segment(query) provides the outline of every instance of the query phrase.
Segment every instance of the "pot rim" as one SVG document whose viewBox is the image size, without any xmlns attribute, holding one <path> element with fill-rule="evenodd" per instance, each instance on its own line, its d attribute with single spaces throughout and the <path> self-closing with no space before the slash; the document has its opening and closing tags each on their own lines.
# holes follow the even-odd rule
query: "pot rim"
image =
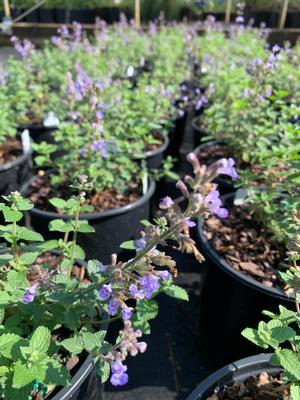
<svg viewBox="0 0 300 400">
<path fill-rule="evenodd" d="M 295 298 L 287 296 L 283 291 L 274 287 L 269 287 L 259 282 L 253 278 L 241 272 L 235 270 L 223 257 L 221 257 L 210 243 L 204 233 L 203 226 L 203 219 L 198 219 L 196 230 L 197 236 L 209 258 L 213 261 L 216 266 L 236 280 L 245 285 L 253 289 L 278 299 L 293 302 Z M 222 197 L 225 199 L 227 199 L 234 196 L 234 193 L 230 193 Z"/>
<path fill-rule="evenodd" d="M 202 118 L 200 117 L 202 116 L 196 116 L 192 119 L 191 124 L 192 128 L 197 132 L 198 132 L 205 135 L 206 136 L 211 136 L 211 134 L 205 130 L 201 128 L 200 129 L 198 125 L 197 127 L 196 121 Z"/>
<path fill-rule="evenodd" d="M 13 168 L 18 165 L 30 158 L 33 152 L 32 147 L 30 142 L 30 150 L 25 153 L 24 152 L 24 148 L 22 144 L 22 146 L 23 154 L 18 157 L 14 160 L 13 161 L 9 161 L 0 167 L 0 173 L 8 170 Z"/>
<path fill-rule="evenodd" d="M 121 207 L 109 210 L 91 213 L 84 213 L 80 215 L 80 220 L 89 220 L 102 219 L 125 213 L 137 208 L 148 201 L 154 193 L 156 186 L 155 181 L 149 177 L 149 184 L 147 192 L 144 194 L 137 200 L 131 203 Z M 59 214 L 55 212 L 49 211 L 45 211 L 34 206 L 29 212 L 31 214 L 42 217 L 45 217 L 49 219 L 58 219 L 69 220 L 70 218 L 65 214 Z M 32 178 L 22 186 L 20 191 L 23 195 L 27 194 L 29 186 L 38 176 L 35 176 Z"/>
<path fill-rule="evenodd" d="M 58 126 L 45 126 L 42 124 L 22 124 L 17 127 L 17 131 L 21 132 L 27 129 L 31 132 L 29 133 L 35 133 L 35 132 L 43 130 L 44 131 L 53 131 L 58 129 Z"/>
<path fill-rule="evenodd" d="M 169 139 L 167 135 L 162 134 L 162 137 L 164 141 L 157 149 L 144 152 L 142 157 L 135 158 L 136 160 L 145 159 L 151 158 L 164 152 L 167 148 L 169 144 Z"/>
<path fill-rule="evenodd" d="M 262 371 L 267 368 L 271 373 L 277 373 L 282 369 L 270 365 L 269 362 L 271 355 L 270 353 L 263 353 L 261 354 L 241 359 L 221 368 L 212 374 L 202 381 L 198 387 L 191 393 L 187 400 L 205 400 L 202 395 L 206 396 L 208 391 L 212 388 L 220 385 L 221 383 L 224 387 L 226 378 L 233 382 L 243 380 L 244 377 L 250 376 L 254 373 L 259 373 L 259 371 L 263 372 Z M 241 378 L 233 376 L 239 373 L 240 377 Z"/>
</svg>

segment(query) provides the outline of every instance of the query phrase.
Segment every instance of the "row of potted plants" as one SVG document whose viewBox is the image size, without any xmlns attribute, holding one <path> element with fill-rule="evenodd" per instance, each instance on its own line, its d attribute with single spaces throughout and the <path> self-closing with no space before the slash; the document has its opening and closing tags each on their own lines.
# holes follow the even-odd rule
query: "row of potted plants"
<svg viewBox="0 0 300 400">
<path fill-rule="evenodd" d="M 283 49 L 277 45 L 270 48 L 261 33 L 235 26 L 230 29 L 229 37 L 211 24 L 209 33 L 199 39 L 195 50 L 200 58 L 204 75 L 201 82 L 202 86 L 214 85 L 201 101 L 201 113 L 193 120 L 196 142 L 205 141 L 194 152 L 205 165 L 217 158 L 226 157 L 236 164 L 239 177 L 235 185 L 223 179 L 218 180 L 225 194 L 224 201 L 230 211 L 229 217 L 223 220 L 212 218 L 206 221 L 199 221 L 197 229 L 198 237 L 203 253 L 209 262 L 203 287 L 201 308 L 202 314 L 201 328 L 202 349 L 208 363 L 216 368 L 243 357 L 257 354 L 257 346 L 263 349 L 270 349 L 274 353 L 247 358 L 228 365 L 211 376 L 198 387 L 188 399 L 262 398 L 299 399 L 298 381 L 299 353 L 297 334 L 299 327 L 299 290 L 297 282 L 299 275 L 299 198 L 297 186 L 299 181 L 299 123 L 298 46 L 291 49 L 287 43 Z M 262 320 L 262 310 L 265 314 L 271 321 Z"/>
</svg>

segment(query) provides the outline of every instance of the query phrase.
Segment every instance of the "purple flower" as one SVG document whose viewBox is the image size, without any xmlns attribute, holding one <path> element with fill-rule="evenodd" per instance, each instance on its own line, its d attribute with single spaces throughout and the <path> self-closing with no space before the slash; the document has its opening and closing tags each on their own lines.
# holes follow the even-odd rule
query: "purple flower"
<svg viewBox="0 0 300 400">
<path fill-rule="evenodd" d="M 271 53 L 268 58 L 269 63 L 273 63 L 277 60 L 276 56 L 272 53 Z"/>
<path fill-rule="evenodd" d="M 166 209 L 171 208 L 174 204 L 173 199 L 172 201 L 171 197 L 167 196 L 163 198 L 160 203 L 159 206 L 162 209 Z"/>
<path fill-rule="evenodd" d="M 281 48 L 278 44 L 275 44 L 272 49 L 272 52 L 276 54 L 276 53 L 280 52 Z"/>
<path fill-rule="evenodd" d="M 196 226 L 196 222 L 195 224 L 194 222 L 189 219 L 191 218 L 184 218 L 183 221 L 183 228 L 185 229 L 192 228 Z"/>
<path fill-rule="evenodd" d="M 104 300 L 108 300 L 110 298 L 112 291 L 112 285 L 110 284 L 104 284 L 102 288 L 99 291 L 99 296 Z"/>
<path fill-rule="evenodd" d="M 86 155 L 86 151 L 83 147 L 82 149 L 80 149 L 79 153 L 80 157 L 84 157 Z"/>
<path fill-rule="evenodd" d="M 133 308 L 131 307 L 127 307 L 127 306 L 123 308 L 121 313 L 122 315 L 123 320 L 126 321 L 131 319 L 133 312 Z"/>
<path fill-rule="evenodd" d="M 93 142 L 92 146 L 92 150 L 96 152 L 99 151 L 102 157 L 105 158 L 107 157 L 106 142 L 102 139 L 100 139 L 100 140 Z"/>
<path fill-rule="evenodd" d="M 195 106 L 196 111 L 198 111 L 206 104 L 207 104 L 208 101 L 206 97 L 203 95 L 197 102 Z"/>
<path fill-rule="evenodd" d="M 140 300 L 145 298 L 145 294 L 140 290 L 138 288 L 135 284 L 131 284 L 129 287 L 129 291 L 132 297 L 138 300 Z"/>
<path fill-rule="evenodd" d="M 136 240 L 135 241 L 135 246 L 136 250 L 140 251 L 146 248 L 147 244 L 146 238 L 144 237 L 141 238 Z"/>
<path fill-rule="evenodd" d="M 243 92 L 243 97 L 248 97 L 250 93 L 250 89 L 249 88 L 245 88 Z"/>
<path fill-rule="evenodd" d="M 160 284 L 157 277 L 152 275 L 148 275 L 150 276 L 145 276 L 141 278 L 140 279 L 141 286 L 146 298 L 149 299 L 154 295 L 152 294 L 160 288 Z"/>
<path fill-rule="evenodd" d="M 105 85 L 103 81 L 99 80 L 95 85 L 95 87 L 101 90 L 105 89 Z"/>
<path fill-rule="evenodd" d="M 96 109 L 95 115 L 96 113 L 96 118 L 99 120 L 103 120 L 104 116 L 102 112 L 103 111 L 97 110 Z"/>
<path fill-rule="evenodd" d="M 128 383 L 128 374 L 126 373 L 127 369 L 127 366 L 123 365 L 121 361 L 117 360 L 111 364 L 111 370 L 112 374 L 110 380 L 111 384 L 114 386 L 120 386 L 124 385 Z"/>
<path fill-rule="evenodd" d="M 272 90 L 273 89 L 267 88 L 265 93 L 267 97 L 268 97 L 272 95 Z"/>
<path fill-rule="evenodd" d="M 33 302 L 35 297 L 37 293 L 36 292 L 36 286 L 32 286 L 30 287 L 25 289 L 25 293 L 22 298 L 24 303 L 28 304 Z"/>
<path fill-rule="evenodd" d="M 212 213 L 216 214 L 219 218 L 223 219 L 228 217 L 228 212 L 229 211 L 224 208 L 222 208 L 222 203 L 220 197 L 219 190 L 215 189 L 209 193 L 205 198 L 205 202 L 208 208 Z"/>
<path fill-rule="evenodd" d="M 74 120 L 77 120 L 79 116 L 80 115 L 76 112 L 72 111 L 69 113 L 70 117 Z"/>
<path fill-rule="evenodd" d="M 238 16 L 237 18 L 236 16 L 235 22 L 238 24 L 243 24 L 244 22 L 244 17 L 242 16 Z"/>
<path fill-rule="evenodd" d="M 171 276 L 169 272 L 165 270 L 166 271 L 157 271 L 157 275 L 164 281 L 166 281 L 170 280 Z"/>
<path fill-rule="evenodd" d="M 119 307 L 119 303 L 116 299 L 112 299 L 112 301 L 111 299 L 108 305 L 108 312 L 110 315 L 114 315 L 117 314 Z"/>
<path fill-rule="evenodd" d="M 20 54 L 22 58 L 26 58 L 27 57 L 34 51 L 35 47 L 33 43 L 27 39 L 23 39 L 23 44 L 16 36 L 12 36 L 11 38 L 11 42 L 14 46 L 15 50 Z"/>
<path fill-rule="evenodd" d="M 218 174 L 221 174 L 229 176 L 233 179 L 238 179 L 239 177 L 234 167 L 235 163 L 235 161 L 231 158 L 227 159 L 225 158 L 218 160 L 218 162 L 223 165 L 217 170 Z"/>
</svg>

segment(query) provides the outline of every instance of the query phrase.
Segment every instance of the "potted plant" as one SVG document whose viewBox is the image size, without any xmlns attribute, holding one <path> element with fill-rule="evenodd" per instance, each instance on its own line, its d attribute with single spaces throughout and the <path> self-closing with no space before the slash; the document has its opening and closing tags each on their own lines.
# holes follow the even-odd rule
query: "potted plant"
<svg viewBox="0 0 300 400">
<path fill-rule="evenodd" d="M 90 379 L 96 374 L 103 383 L 109 379 L 114 386 L 125 385 L 129 379 L 125 360 L 128 355 L 134 356 L 145 351 L 147 345 L 139 339 L 150 331 L 149 321 L 157 315 L 158 305 L 154 298 L 163 292 L 172 297 L 184 300 L 188 299 L 187 293 L 172 282 L 172 275 L 176 276 L 176 264 L 159 246 L 165 247 L 168 240 L 178 242 L 178 250 L 194 254 L 199 261 L 204 260 L 189 235 L 189 228 L 196 225 L 191 219 L 214 212 L 223 213 L 221 205 L 212 209 L 206 199 L 216 186 L 209 184 L 211 177 L 216 175 L 221 164 L 217 163 L 204 170 L 200 165 L 195 155 L 191 154 L 188 159 L 193 165 L 195 176 L 187 179 L 190 189 L 180 180 L 177 185 L 187 199 L 188 205 L 182 212 L 169 196 L 161 201 L 161 207 L 166 213 L 154 224 L 144 221 L 144 230 L 138 240 L 125 244 L 136 250 L 136 254 L 128 261 L 121 263 L 113 253 L 109 266 L 93 259 L 86 264 L 76 259 L 85 259 L 85 253 L 77 243 L 78 232 L 92 233 L 93 229 L 86 220 L 79 218 L 81 212 L 91 211 L 91 206 L 86 203 L 87 193 L 93 189 L 85 176 L 80 176 L 73 186 L 79 193 L 66 201 L 69 208 L 69 221 L 58 220 L 51 222 L 49 229 L 65 232 L 64 240 L 45 241 L 41 235 L 20 224 L 24 211 L 32 209 L 33 204 L 16 192 L 4 197 L 4 201 L 0 206 L 5 222 L 0 228 L 0 235 L 7 243 L 0 256 L 2 266 L 1 311 L 1 360 L 2 382 L 1 393 L 4 397 L 17 399 L 29 396 L 33 397 L 58 399 L 87 398 L 92 395 Z M 106 342 L 106 325 L 118 319 L 124 320 L 116 343 Z M 63 200 L 54 197 L 50 202 L 56 206 Z M 75 373 L 74 365 L 78 365 L 79 371 Z"/>
</svg>

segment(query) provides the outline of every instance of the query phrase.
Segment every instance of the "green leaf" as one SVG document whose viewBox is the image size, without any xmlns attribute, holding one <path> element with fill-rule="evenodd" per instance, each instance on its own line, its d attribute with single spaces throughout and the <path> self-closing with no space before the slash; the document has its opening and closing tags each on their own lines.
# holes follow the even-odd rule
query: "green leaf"
<svg viewBox="0 0 300 400">
<path fill-rule="evenodd" d="M 1 377 L 7 375 L 9 372 L 9 368 L 6 366 L 0 366 L 0 375 Z"/>
<path fill-rule="evenodd" d="M 65 316 L 65 321 L 68 327 L 72 330 L 74 330 L 80 327 L 80 317 L 76 310 L 74 308 L 70 308 L 67 312 Z"/>
<path fill-rule="evenodd" d="M 84 260 L 85 258 L 85 253 L 81 246 L 77 245 L 75 247 L 74 258 L 78 260 Z"/>
<path fill-rule="evenodd" d="M 36 377 L 35 370 L 35 368 L 28 368 L 27 365 L 20 360 L 18 360 L 14 365 L 13 386 L 14 387 L 12 388 L 19 389 L 26 386 L 34 381 Z"/>
<path fill-rule="evenodd" d="M 7 262 L 13 259 L 13 255 L 7 254 L 3 254 L 1 255 L 0 256 L 0 267 L 6 264 L 7 264 Z"/>
<path fill-rule="evenodd" d="M 34 207 L 33 203 L 28 200 L 29 199 L 21 198 L 16 204 L 18 210 L 23 211 L 27 211 L 33 208 Z"/>
<path fill-rule="evenodd" d="M 141 300 L 137 302 L 136 310 L 138 319 L 141 320 L 147 321 L 153 319 L 157 316 L 158 312 L 158 303 L 154 300 L 148 301 L 150 300 Z"/>
<path fill-rule="evenodd" d="M 47 369 L 44 384 L 48 385 L 59 386 L 67 386 L 70 382 L 70 375 L 66 368 L 60 363 L 56 360 L 51 360 L 47 365 Z"/>
<path fill-rule="evenodd" d="M 5 305 L 9 303 L 10 303 L 10 302 L 12 298 L 9 294 L 3 291 L 1 292 L 0 293 L 0 305 Z"/>
<path fill-rule="evenodd" d="M 28 287 L 28 282 L 26 276 L 26 271 L 16 271 L 12 270 L 8 272 L 7 277 L 7 282 L 10 288 L 15 290 L 18 289 L 26 289 L 24 288 Z"/>
<path fill-rule="evenodd" d="M 83 340 L 81 337 L 77 336 L 75 337 L 63 340 L 61 343 L 62 346 L 73 355 L 77 355 L 81 353 L 84 349 L 84 345 Z"/>
<path fill-rule="evenodd" d="M 97 372 L 101 379 L 102 384 L 104 384 L 108 379 L 110 375 L 110 366 L 108 362 L 106 361 L 104 362 L 100 362 L 98 368 L 96 368 L 96 372 Z"/>
<path fill-rule="evenodd" d="M 87 220 L 81 220 L 79 221 L 78 232 L 83 233 L 94 233 L 95 231 L 95 229 L 91 226 Z"/>
<path fill-rule="evenodd" d="M 47 353 L 48 350 L 50 345 L 51 335 L 49 329 L 43 326 L 39 326 L 34 332 L 29 342 L 29 346 L 34 350 L 38 351 L 40 353 Z"/>
<path fill-rule="evenodd" d="M 16 389 L 12 387 L 12 383 L 10 381 L 6 384 L 5 391 L 5 400 L 24 400 L 30 398 L 31 396 L 30 397 L 32 390 L 32 384 L 30 384 L 24 387 L 17 389 Z"/>
<path fill-rule="evenodd" d="M 15 334 L 11 333 L 6 333 L 0 336 L 0 353 L 3 357 L 11 359 L 12 357 L 12 349 L 14 345 L 22 340 L 23 339 L 19 336 Z"/>
<path fill-rule="evenodd" d="M 167 286 L 164 288 L 164 292 L 169 296 L 174 298 L 186 301 L 190 300 L 188 294 L 186 290 L 178 286 L 171 284 L 173 285 Z"/>
<path fill-rule="evenodd" d="M 132 320 L 132 325 L 135 330 L 141 330 L 143 334 L 147 335 L 151 333 L 151 330 L 149 322 L 144 320 L 139 320 L 135 315 L 134 318 Z"/>
<path fill-rule="evenodd" d="M 67 207 L 67 201 L 64 200 L 60 198 L 52 198 L 54 199 L 50 199 L 49 201 L 54 207 L 58 209 L 63 210 Z"/>
<path fill-rule="evenodd" d="M 29 252 L 31 253 L 26 253 L 21 255 L 20 258 L 21 263 L 25 265 L 29 265 L 35 262 L 36 258 L 38 257 L 39 253 L 35 252 Z"/>
<path fill-rule="evenodd" d="M 284 370 L 293 376 L 299 381 L 300 381 L 300 364 L 298 356 L 292 351 L 288 349 L 283 349 L 281 350 L 275 350 L 275 353 L 280 363 L 280 364 Z"/>
<path fill-rule="evenodd" d="M 271 334 L 272 338 L 274 338 L 278 343 L 282 343 L 287 340 L 291 339 L 296 336 L 296 332 L 292 328 L 284 326 L 280 327 L 276 327 L 272 329 Z"/>
<path fill-rule="evenodd" d="M 23 213 L 19 211 L 14 211 L 12 210 L 8 207 L 4 205 L 1 206 L 1 211 L 3 212 L 4 218 L 6 223 L 15 222 L 17 222 L 21 220 L 23 216 Z"/>
<path fill-rule="evenodd" d="M 5 314 L 5 308 L 0 308 L 0 324 L 2 324 L 4 320 Z"/>
<path fill-rule="evenodd" d="M 34 241 L 44 241 L 42 235 L 25 227 L 19 227 L 17 231 L 17 237 L 19 240 Z"/>
<path fill-rule="evenodd" d="M 152 225 L 148 220 L 143 219 L 143 220 L 140 221 L 140 222 L 143 226 L 148 227 Z"/>
<path fill-rule="evenodd" d="M 123 242 L 120 246 L 120 248 L 125 249 L 131 250 L 135 250 L 136 249 L 134 241 L 127 241 Z"/>
<path fill-rule="evenodd" d="M 70 232 L 74 231 L 71 221 L 65 221 L 61 219 L 54 219 L 56 220 L 52 220 L 49 224 L 49 230 L 51 231 L 64 232 L 62 233 Z"/>
<path fill-rule="evenodd" d="M 95 333 L 87 332 L 83 332 L 82 336 L 84 345 L 84 348 L 89 352 L 94 351 L 92 350 L 100 349 L 102 343 L 106 335 L 106 331 L 102 330 L 104 331 L 99 331 Z"/>
<path fill-rule="evenodd" d="M 265 349 L 266 349 L 270 346 L 263 341 L 259 335 L 257 330 L 255 329 L 249 328 L 245 328 L 241 333 L 245 338 L 252 342 L 256 345 Z"/>
<path fill-rule="evenodd" d="M 293 383 L 290 388 L 290 390 L 291 400 L 300 400 L 300 387 L 299 383 Z"/>
</svg>

